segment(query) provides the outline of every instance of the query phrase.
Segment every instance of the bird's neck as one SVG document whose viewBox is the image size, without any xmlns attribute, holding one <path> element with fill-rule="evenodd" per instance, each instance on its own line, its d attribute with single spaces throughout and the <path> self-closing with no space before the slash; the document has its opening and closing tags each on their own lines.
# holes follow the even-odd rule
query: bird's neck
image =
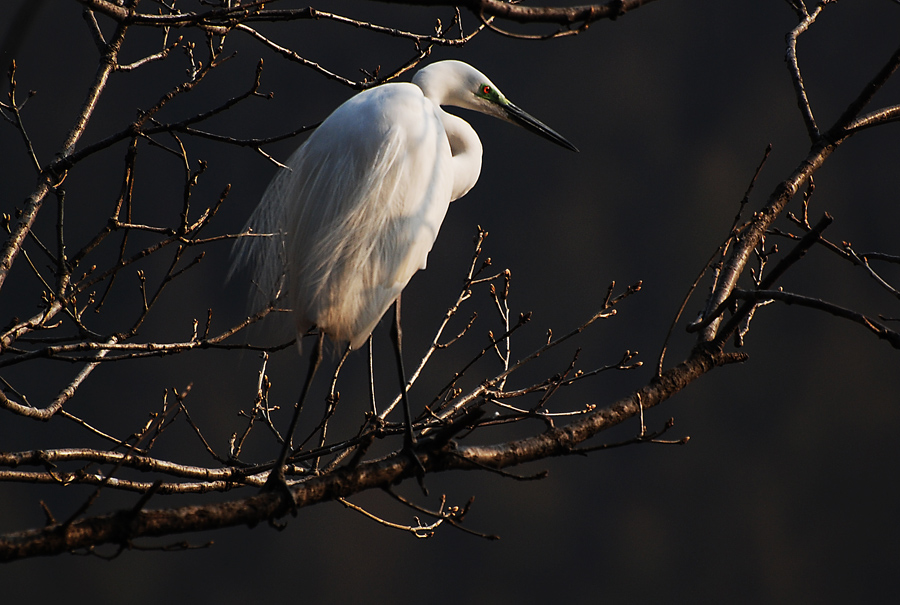
<svg viewBox="0 0 900 605">
<path fill-rule="evenodd" d="M 466 194 L 475 184 L 480 174 L 482 159 L 482 145 L 474 129 L 464 120 L 454 115 L 445 112 L 438 107 L 439 113 L 450 145 L 454 170 L 453 191 L 451 201 L 459 198 Z"/>
</svg>

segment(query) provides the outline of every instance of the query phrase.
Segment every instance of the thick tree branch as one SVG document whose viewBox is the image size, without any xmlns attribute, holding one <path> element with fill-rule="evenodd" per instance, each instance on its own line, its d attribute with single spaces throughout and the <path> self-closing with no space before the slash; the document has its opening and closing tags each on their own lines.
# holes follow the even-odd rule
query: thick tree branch
<svg viewBox="0 0 900 605">
<path fill-rule="evenodd" d="M 766 232 L 800 188 L 831 154 L 842 140 L 831 142 L 820 136 L 819 141 L 813 145 L 806 157 L 787 179 L 778 185 L 769 197 L 765 207 L 755 214 L 751 222 L 743 231 L 730 256 L 722 268 L 720 277 L 708 308 L 717 309 L 729 298 L 745 268 L 750 256 Z M 700 340 L 706 343 L 716 337 L 721 318 L 720 315 L 710 322 L 701 333 Z"/>
<path fill-rule="evenodd" d="M 85 6 L 102 13 L 118 22 L 160 27 L 179 27 L 198 26 L 212 32 L 222 34 L 239 22 L 262 21 L 281 21 L 318 18 L 323 14 L 312 8 L 289 10 L 267 9 L 261 8 L 267 2 L 260 2 L 224 9 L 212 9 L 203 13 L 175 12 L 168 14 L 139 13 L 118 5 L 109 0 L 77 0 Z M 655 0 L 613 0 L 603 3 L 562 7 L 530 6 L 509 3 L 498 0 L 378 0 L 386 3 L 425 6 L 464 7 L 476 15 L 483 17 L 493 16 L 521 23 L 550 23 L 562 25 L 581 23 L 586 24 L 605 19 L 614 19 Z"/>
<path fill-rule="evenodd" d="M 402 3 L 422 5 L 449 5 L 464 6 L 478 16 L 492 16 L 522 23 L 553 23 L 563 25 L 569 25 L 578 23 L 587 24 L 604 19 L 614 19 L 655 0 L 611 0 L 602 4 L 560 7 L 551 7 L 543 6 L 535 7 L 509 3 L 498 0 L 465 0 L 461 2 L 453 0 L 402 0 Z"/>
</svg>

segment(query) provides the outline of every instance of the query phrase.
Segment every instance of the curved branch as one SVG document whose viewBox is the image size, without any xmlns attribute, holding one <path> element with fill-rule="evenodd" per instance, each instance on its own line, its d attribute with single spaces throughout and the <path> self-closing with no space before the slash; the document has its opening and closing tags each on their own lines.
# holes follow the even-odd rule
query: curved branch
<svg viewBox="0 0 900 605">
<path fill-rule="evenodd" d="M 760 301 L 777 300 L 789 305 L 795 304 L 823 311 L 835 316 L 850 320 L 867 328 L 881 339 L 886 340 L 896 349 L 900 349 L 900 333 L 891 330 L 882 324 L 860 313 L 820 299 L 777 290 L 758 290 L 748 291 L 737 289 L 734 293 L 734 297 L 749 301 Z"/>
<path fill-rule="evenodd" d="M 846 135 L 859 114 L 869 103 L 877 92 L 883 87 L 900 65 L 900 47 L 898 47 L 879 71 L 862 89 L 857 97 L 847 108 L 827 135 L 834 138 Z"/>
<path fill-rule="evenodd" d="M 628 12 L 649 3 L 654 0 L 611 0 L 602 4 L 557 7 L 543 6 L 528 6 L 520 4 L 514 4 L 499 0 L 379 0 L 388 3 L 398 3 L 425 6 L 455 6 L 464 7 L 479 16 L 491 16 L 521 23 L 551 23 L 565 25 L 578 23 L 587 24 L 604 19 L 615 19 Z"/>
<path fill-rule="evenodd" d="M 161 27 L 180 27 L 199 26 L 213 33 L 226 33 L 234 23 L 252 21 L 275 21 L 318 18 L 320 14 L 316 9 L 310 8 L 291 10 L 263 9 L 264 1 L 225 9 L 214 9 L 203 13 L 179 12 L 168 14 L 136 13 L 109 0 L 78 0 L 83 6 L 102 13 L 118 22 Z M 586 24 L 604 19 L 614 19 L 655 0 L 610 0 L 605 3 L 562 7 L 530 6 L 509 3 L 499 0 L 379 0 L 386 3 L 425 6 L 464 7 L 479 16 L 492 16 L 522 23 L 551 23 L 563 25 L 578 23 Z"/>
<path fill-rule="evenodd" d="M 849 124 L 845 129 L 846 132 L 853 134 L 859 131 L 876 126 L 893 122 L 900 121 L 900 105 L 895 105 L 871 112 L 858 118 Z"/>
<path fill-rule="evenodd" d="M 798 105 L 802 115 L 811 141 L 815 142 L 821 134 L 813 114 L 802 77 L 800 71 L 797 55 L 797 40 L 800 35 L 805 32 L 816 19 L 829 0 L 821 2 L 812 13 L 806 13 L 800 23 L 786 35 L 787 48 L 785 57 L 794 87 Z"/>
</svg>

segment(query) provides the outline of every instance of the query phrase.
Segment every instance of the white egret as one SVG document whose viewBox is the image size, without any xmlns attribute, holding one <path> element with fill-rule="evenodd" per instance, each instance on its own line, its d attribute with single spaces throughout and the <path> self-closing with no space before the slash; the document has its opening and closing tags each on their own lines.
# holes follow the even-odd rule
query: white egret
<svg viewBox="0 0 900 605">
<path fill-rule="evenodd" d="M 273 237 L 240 237 L 234 248 L 234 269 L 249 266 L 256 282 L 257 299 L 266 302 L 278 296 L 292 310 L 298 341 L 315 325 L 319 332 L 305 384 L 280 456 L 267 484 L 284 483 L 283 466 L 290 451 L 289 443 L 304 399 L 321 357 L 324 334 L 355 349 L 363 344 L 392 303 L 396 303 L 394 332 L 407 424 L 407 447 L 414 445 L 400 346 L 399 296 L 415 272 L 423 268 L 450 203 L 467 193 L 477 181 L 481 169 L 482 145 L 474 129 L 463 119 L 445 112 L 440 106 L 453 106 L 473 110 L 517 124 L 571 150 L 578 151 L 570 142 L 508 101 L 487 77 L 467 64 L 453 60 L 437 62 L 418 71 L 410 83 L 389 83 L 360 92 L 337 108 L 287 160 L 287 168 L 278 171 L 246 226 L 248 230 Z"/>
</svg>

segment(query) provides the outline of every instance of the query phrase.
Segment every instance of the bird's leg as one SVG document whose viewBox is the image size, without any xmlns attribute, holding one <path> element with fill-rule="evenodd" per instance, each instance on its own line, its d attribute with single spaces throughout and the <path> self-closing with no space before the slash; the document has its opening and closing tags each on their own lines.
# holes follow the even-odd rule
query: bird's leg
<svg viewBox="0 0 900 605">
<path fill-rule="evenodd" d="M 400 382 L 401 394 L 406 425 L 405 446 L 408 448 L 413 448 L 417 445 L 415 436 L 412 425 L 412 421 L 407 390 L 407 382 L 402 354 L 401 301 L 399 296 L 395 302 L 395 312 L 392 333 Z"/>
<path fill-rule="evenodd" d="M 378 417 L 375 395 L 374 374 L 373 345 L 373 338 L 371 334 L 367 340 L 368 348 L 368 359 L 370 395 L 370 403 L 371 403 L 373 419 Z"/>
<path fill-rule="evenodd" d="M 379 431 L 384 425 L 384 421 L 379 415 L 377 409 L 374 379 L 374 354 L 373 335 L 370 334 L 367 340 L 368 356 L 369 386 L 369 395 L 371 411 L 366 413 L 366 422 L 361 430 L 361 434 L 370 429 L 375 432 Z"/>
<path fill-rule="evenodd" d="M 293 434 L 298 423 L 300 413 L 312 382 L 323 356 L 324 331 L 320 331 L 310 359 L 307 377 L 298 400 L 295 406 L 294 413 L 288 430 L 284 437 L 283 447 L 278 458 L 261 491 L 281 491 L 290 502 L 293 509 L 294 505 L 293 495 L 288 487 L 285 476 L 284 467 L 292 449 L 291 443 Z"/>
<path fill-rule="evenodd" d="M 415 450 L 417 443 L 413 429 L 407 390 L 407 382 L 402 355 L 401 300 L 399 296 L 395 302 L 395 311 L 392 334 L 397 362 L 406 427 L 404 449 L 412 459 L 417 467 L 417 474 L 421 488 L 427 493 L 422 480 L 425 473 L 425 469 Z"/>
</svg>

